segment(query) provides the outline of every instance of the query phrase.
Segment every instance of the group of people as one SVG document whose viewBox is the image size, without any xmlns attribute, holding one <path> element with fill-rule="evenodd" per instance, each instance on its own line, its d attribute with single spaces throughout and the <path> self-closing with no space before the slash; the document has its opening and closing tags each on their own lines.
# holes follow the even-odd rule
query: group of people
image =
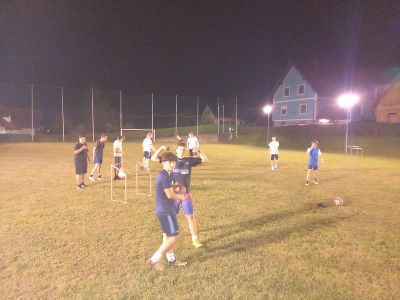
<svg viewBox="0 0 400 300">
<path fill-rule="evenodd" d="M 310 176 L 313 171 L 313 180 L 315 184 L 318 184 L 318 162 L 319 158 L 322 154 L 321 149 L 320 151 L 318 140 L 312 140 L 310 146 L 307 150 L 308 160 L 308 165 L 306 179 L 306 186 L 308 186 L 310 182 Z M 279 152 L 279 143 L 275 135 L 271 137 L 272 141 L 268 143 L 271 165 L 271 170 L 275 172 L 278 168 Z"/>
<path fill-rule="evenodd" d="M 187 220 L 189 229 L 191 234 L 192 244 L 196 249 L 204 246 L 199 240 L 199 231 L 198 224 L 194 215 L 194 209 L 190 185 L 191 179 L 192 168 L 209 160 L 204 153 L 200 151 L 198 138 L 191 131 L 185 144 L 181 135 L 177 135 L 177 141 L 176 154 L 170 151 L 168 147 L 162 146 L 155 150 L 152 140 L 152 133 L 148 132 L 142 144 L 143 150 L 143 164 L 146 170 L 150 170 L 150 160 L 157 162 L 162 164 L 162 169 L 158 174 L 156 178 L 156 215 L 160 223 L 163 237 L 162 243 L 158 249 L 149 260 L 148 264 L 153 267 L 156 271 L 164 271 L 164 266 L 162 259 L 165 254 L 169 266 L 184 266 L 188 262 L 181 262 L 176 260 L 174 250 L 179 233 L 179 228 L 177 220 L 177 215 L 181 207 Z M 74 147 L 77 188 L 79 190 L 85 188 L 84 177 L 87 172 L 88 161 L 90 162 L 89 152 L 85 136 L 79 136 L 79 142 Z M 101 134 L 100 139 L 96 141 L 93 151 L 93 158 L 94 166 L 89 177 L 90 180 L 95 181 L 94 174 L 97 171 L 97 179 L 102 180 L 101 167 L 103 159 L 103 152 L 107 138 L 106 134 Z M 119 179 L 118 173 L 122 166 L 122 143 L 126 138 L 119 135 L 113 144 L 113 148 L 115 164 L 115 180 Z M 184 156 L 187 149 L 190 156 Z"/>
</svg>

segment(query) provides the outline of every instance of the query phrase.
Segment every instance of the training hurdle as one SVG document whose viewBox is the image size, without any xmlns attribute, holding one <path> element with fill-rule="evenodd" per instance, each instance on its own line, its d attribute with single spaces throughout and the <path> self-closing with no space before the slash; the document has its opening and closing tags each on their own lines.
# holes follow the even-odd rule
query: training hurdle
<svg viewBox="0 0 400 300">
<path fill-rule="evenodd" d="M 111 192 L 111 201 L 125 203 L 126 205 L 127 201 L 127 174 L 125 174 L 124 181 L 124 199 L 123 201 L 114 199 L 113 194 L 114 187 L 113 186 L 114 170 L 118 170 L 118 172 L 122 170 L 121 169 L 112 164 L 110 166 L 110 174 Z"/>
<path fill-rule="evenodd" d="M 140 162 L 136 162 L 136 173 L 135 171 L 136 179 L 136 194 L 139 195 L 152 196 L 152 176 L 151 172 L 146 170 L 146 168 L 144 164 Z M 149 176 L 149 192 L 147 193 L 140 192 L 138 188 L 139 184 L 139 172 L 142 171 L 144 175 L 145 174 L 148 174 Z"/>
</svg>

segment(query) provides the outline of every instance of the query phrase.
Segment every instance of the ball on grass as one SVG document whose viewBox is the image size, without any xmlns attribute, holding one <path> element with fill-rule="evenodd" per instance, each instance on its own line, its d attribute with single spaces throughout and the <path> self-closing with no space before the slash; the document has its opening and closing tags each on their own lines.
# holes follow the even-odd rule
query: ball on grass
<svg viewBox="0 0 400 300">
<path fill-rule="evenodd" d="M 342 198 L 338 197 L 336 197 L 333 201 L 334 201 L 334 203 L 336 206 L 340 206 L 344 204 L 344 200 Z"/>
</svg>

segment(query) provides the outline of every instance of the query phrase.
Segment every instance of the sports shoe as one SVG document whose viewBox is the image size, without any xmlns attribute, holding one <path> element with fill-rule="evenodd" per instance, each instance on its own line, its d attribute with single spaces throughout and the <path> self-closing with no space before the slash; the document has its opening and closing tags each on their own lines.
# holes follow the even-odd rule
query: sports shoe
<svg viewBox="0 0 400 300">
<path fill-rule="evenodd" d="M 309 181 L 306 181 L 306 184 L 304 185 L 308 186 L 309 185 Z"/>
<path fill-rule="evenodd" d="M 271 170 L 274 171 L 275 171 L 274 167 L 271 167 Z"/>
<path fill-rule="evenodd" d="M 147 261 L 149 262 L 147 262 L 149 266 L 153 268 L 156 272 L 163 272 L 165 268 L 164 265 L 161 260 L 155 263 L 152 263 L 150 258 L 150 260 Z"/>
<path fill-rule="evenodd" d="M 94 181 L 96 180 L 94 178 L 92 174 L 90 177 L 89 175 L 89 180 Z"/>
<path fill-rule="evenodd" d="M 195 248 L 199 248 L 203 246 L 203 244 L 201 244 L 198 240 L 194 240 L 193 239 L 192 244 Z"/>
<path fill-rule="evenodd" d="M 102 176 L 100 174 L 97 179 L 98 180 L 102 180 Z"/>
<path fill-rule="evenodd" d="M 318 184 L 318 182 L 316 178 L 314 178 L 314 183 L 317 184 Z"/>
<path fill-rule="evenodd" d="M 175 260 L 171 262 L 169 261 L 168 260 L 168 265 L 172 267 L 180 267 L 185 266 L 189 263 L 182 261 Z"/>
<path fill-rule="evenodd" d="M 81 187 L 85 188 L 88 187 L 83 181 L 81 184 Z"/>
<path fill-rule="evenodd" d="M 84 190 L 84 188 L 79 185 L 77 185 L 76 188 L 78 190 Z"/>
<path fill-rule="evenodd" d="M 117 174 L 114 178 L 114 180 L 120 180 L 120 178 Z"/>
</svg>

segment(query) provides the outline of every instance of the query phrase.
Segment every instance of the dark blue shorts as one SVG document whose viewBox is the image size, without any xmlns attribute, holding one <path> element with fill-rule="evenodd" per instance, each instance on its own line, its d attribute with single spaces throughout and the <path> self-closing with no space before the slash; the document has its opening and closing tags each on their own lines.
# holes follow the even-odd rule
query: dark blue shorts
<svg viewBox="0 0 400 300">
<path fill-rule="evenodd" d="M 151 159 L 151 152 L 148 151 L 144 151 L 144 158 L 149 159 Z"/>
<path fill-rule="evenodd" d="M 318 166 L 308 165 L 308 169 L 313 170 L 318 170 Z"/>
<path fill-rule="evenodd" d="M 278 154 L 271 154 L 271 160 L 276 160 L 274 159 L 278 160 L 279 156 Z"/>
<path fill-rule="evenodd" d="M 161 225 L 161 231 L 167 235 L 168 236 L 177 236 L 179 233 L 179 229 L 176 214 L 170 213 L 157 213 L 157 216 Z"/>
<path fill-rule="evenodd" d="M 182 208 L 184 215 L 193 215 L 194 207 L 193 209 L 193 204 L 192 200 L 191 193 L 188 193 L 186 198 L 182 201 L 175 201 L 176 209 L 177 213 L 179 213 L 179 207 L 182 206 Z"/>
<path fill-rule="evenodd" d="M 82 174 L 86 174 L 87 172 L 87 160 L 86 162 L 82 161 L 75 161 L 75 170 L 77 175 L 80 174 L 78 175 Z"/>
<path fill-rule="evenodd" d="M 94 164 L 102 164 L 102 157 L 98 156 L 95 156 L 94 160 Z"/>
<path fill-rule="evenodd" d="M 115 161 L 115 166 L 119 168 L 120 166 L 121 168 L 122 157 L 120 156 L 116 156 L 114 157 Z"/>
</svg>

